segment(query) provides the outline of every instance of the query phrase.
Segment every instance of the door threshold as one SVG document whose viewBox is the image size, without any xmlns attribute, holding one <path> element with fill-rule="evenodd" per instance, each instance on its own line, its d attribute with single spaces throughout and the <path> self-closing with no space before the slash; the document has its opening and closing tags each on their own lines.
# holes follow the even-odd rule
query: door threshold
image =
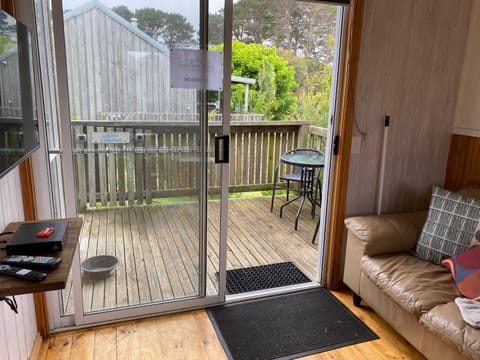
<svg viewBox="0 0 480 360">
<path fill-rule="evenodd" d="M 226 295 L 226 299 L 225 303 L 228 304 L 259 298 L 289 293 L 309 289 L 321 287 L 318 282 L 308 282 L 310 283 L 305 283 L 275 288 L 254 291 L 243 293 L 231 295 Z"/>
</svg>

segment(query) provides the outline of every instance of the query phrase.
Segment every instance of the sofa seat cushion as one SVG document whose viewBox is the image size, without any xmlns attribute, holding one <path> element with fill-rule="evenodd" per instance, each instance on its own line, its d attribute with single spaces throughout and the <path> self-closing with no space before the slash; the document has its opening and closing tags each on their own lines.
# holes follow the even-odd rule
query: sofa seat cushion
<svg viewBox="0 0 480 360">
<path fill-rule="evenodd" d="M 407 254 L 400 254 L 396 255 L 383 255 L 374 257 L 362 256 L 361 271 L 394 301 L 398 303 L 403 309 L 417 317 L 430 310 L 436 306 L 454 300 L 459 294 L 451 275 L 444 267 L 436 265 L 428 261 L 420 260 L 414 256 Z"/>
<path fill-rule="evenodd" d="M 480 360 L 480 330 L 468 325 L 463 319 L 457 306 L 453 301 L 448 303 L 439 305 L 434 308 L 420 317 L 420 323 L 428 329 L 429 331 L 443 339 L 444 341 L 453 345 L 468 357 L 475 360 Z"/>
</svg>

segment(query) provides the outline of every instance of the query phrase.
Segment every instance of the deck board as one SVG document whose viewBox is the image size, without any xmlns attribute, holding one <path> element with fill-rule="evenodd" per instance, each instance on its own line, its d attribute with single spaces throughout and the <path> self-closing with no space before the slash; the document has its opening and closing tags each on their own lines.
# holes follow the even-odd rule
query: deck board
<svg viewBox="0 0 480 360">
<path fill-rule="evenodd" d="M 87 312 L 193 296 L 197 294 L 199 253 L 198 236 L 198 210 L 195 203 L 164 205 L 152 205 L 92 211 L 82 214 L 84 222 L 80 237 L 80 255 L 81 261 L 88 257 L 103 254 L 116 255 L 119 259 L 119 266 L 115 274 L 102 281 L 83 281 L 84 308 Z M 297 265 L 309 278 L 314 279 L 316 275 L 317 245 L 310 244 L 318 217 L 313 220 L 310 215 L 310 207 L 306 205 L 301 216 L 298 230 L 294 231 L 294 219 L 297 205 L 286 206 L 282 219 L 278 214 L 282 198 L 277 199 L 275 211 L 270 213 L 270 197 L 257 197 L 253 198 L 229 200 L 227 270 L 290 261 Z M 217 286 L 216 276 L 219 252 L 219 225 L 220 213 L 218 201 L 210 201 L 208 205 L 207 294 L 215 294 Z M 71 281 L 63 293 L 65 313 L 73 313 Z"/>
</svg>

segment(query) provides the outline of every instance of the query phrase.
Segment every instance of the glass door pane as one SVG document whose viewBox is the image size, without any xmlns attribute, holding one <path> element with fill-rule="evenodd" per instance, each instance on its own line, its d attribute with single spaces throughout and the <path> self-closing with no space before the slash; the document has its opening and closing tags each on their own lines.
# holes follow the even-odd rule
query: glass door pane
<svg viewBox="0 0 480 360">
<path fill-rule="evenodd" d="M 219 225 L 226 203 L 218 200 L 222 182 L 220 165 L 213 163 L 214 136 L 222 133 L 222 122 L 208 123 L 223 118 L 208 111 L 209 102 L 217 104 L 214 111 L 220 113 L 221 86 L 208 92 L 203 81 L 196 83 L 195 76 L 202 77 L 211 64 L 204 56 L 207 42 L 207 26 L 201 27 L 209 12 L 201 0 L 175 2 L 159 1 L 149 8 L 136 1 L 125 1 L 118 5 L 112 2 L 64 0 L 63 9 L 73 162 L 77 209 L 83 220 L 79 251 L 81 272 L 73 284 L 74 293 L 81 294 L 82 307 L 73 301 L 66 304 L 66 313 L 83 313 L 76 322 L 85 322 L 88 315 L 95 314 L 92 321 L 101 321 L 114 317 L 119 317 L 222 301 L 218 284 L 221 241 Z M 221 80 L 222 58 L 221 53 L 215 65 L 219 72 L 210 75 Z M 144 306 L 152 304 L 158 308 L 146 310 Z M 222 24 L 215 30 L 223 35 Z M 107 313 L 116 309 L 118 316 Z"/>
</svg>

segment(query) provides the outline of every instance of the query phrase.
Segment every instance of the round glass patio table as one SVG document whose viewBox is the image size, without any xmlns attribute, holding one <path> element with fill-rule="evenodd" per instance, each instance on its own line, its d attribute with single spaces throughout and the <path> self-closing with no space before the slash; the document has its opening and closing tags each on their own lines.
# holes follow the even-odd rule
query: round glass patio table
<svg viewBox="0 0 480 360">
<path fill-rule="evenodd" d="M 280 160 L 285 163 L 288 164 L 301 167 L 302 171 L 301 172 L 300 191 L 298 196 L 282 204 L 280 208 L 280 217 L 282 217 L 283 208 L 299 199 L 301 199 L 295 218 L 295 231 L 298 227 L 298 220 L 306 198 L 308 199 L 312 205 L 312 216 L 314 216 L 314 210 L 316 205 L 321 206 L 320 202 L 317 201 L 316 192 L 314 189 L 314 185 L 316 169 L 323 167 L 325 162 L 324 154 L 312 149 L 298 149 L 286 153 L 281 156 Z M 321 184 L 318 178 L 319 187 Z"/>
</svg>

